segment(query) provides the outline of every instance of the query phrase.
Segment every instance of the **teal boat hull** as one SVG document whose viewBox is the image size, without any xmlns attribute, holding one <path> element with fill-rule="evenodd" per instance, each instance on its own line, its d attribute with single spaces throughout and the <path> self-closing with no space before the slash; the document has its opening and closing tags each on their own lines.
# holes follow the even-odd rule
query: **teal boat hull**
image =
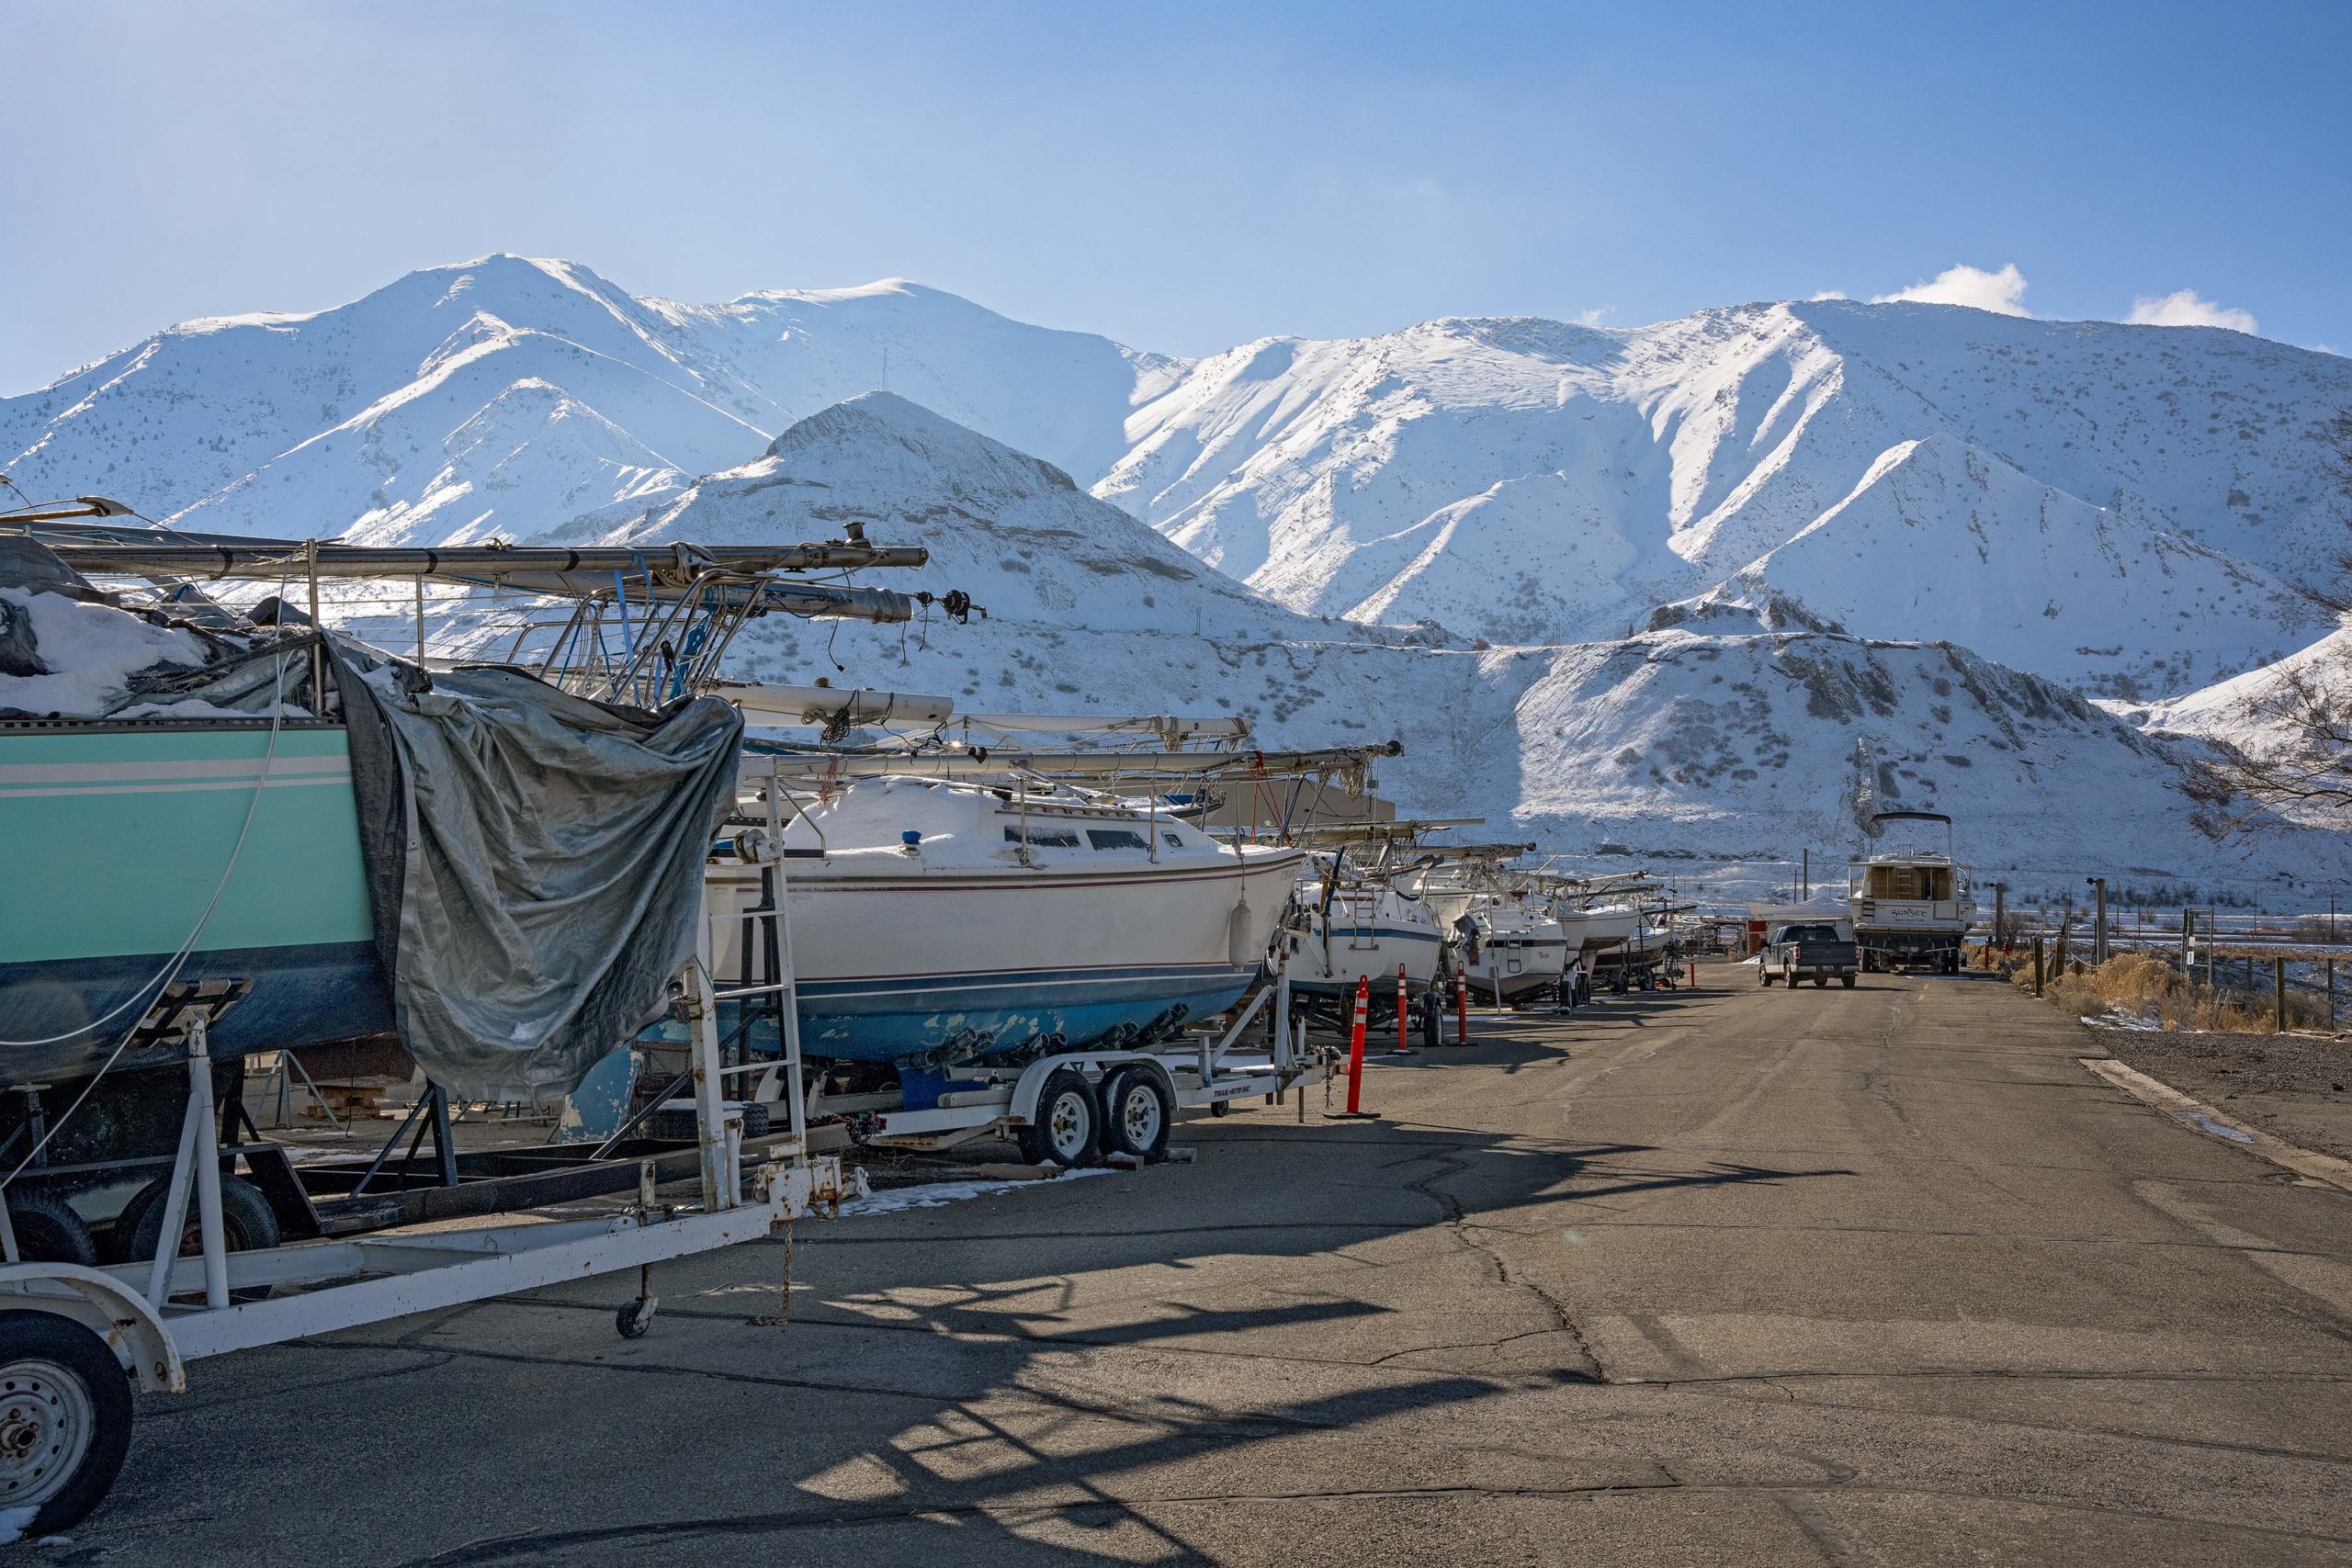
<svg viewBox="0 0 2352 1568">
<path fill-rule="evenodd" d="M 243 990 L 209 1032 L 214 1054 L 228 1056 L 389 1031 L 391 1005 L 377 955 L 345 732 L 338 725 L 287 725 L 273 740 L 266 721 L 132 722 L 0 729 L 0 1055 L 11 1081 L 72 1077 L 96 1068 L 153 1002 L 175 953 L 195 940 L 175 977 L 182 987 L 220 980 Z M 173 1049 L 151 1053 L 157 1062 L 177 1058 Z"/>
</svg>

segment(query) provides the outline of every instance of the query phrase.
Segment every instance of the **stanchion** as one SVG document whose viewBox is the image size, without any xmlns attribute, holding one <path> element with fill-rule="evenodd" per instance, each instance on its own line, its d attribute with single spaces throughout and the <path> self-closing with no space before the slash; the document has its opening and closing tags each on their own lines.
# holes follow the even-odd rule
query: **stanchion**
<svg viewBox="0 0 2352 1568">
<path fill-rule="evenodd" d="M 1409 1055 L 1407 966 L 1400 963 L 1397 969 L 1396 991 L 1397 1028 L 1396 1050 L 1399 1055 Z"/>
<path fill-rule="evenodd" d="M 1688 984 L 1689 987 L 1695 990 L 1697 980 L 1697 966 L 1694 959 L 1688 962 Z"/>
<path fill-rule="evenodd" d="M 1456 1003 L 1456 1021 L 1457 1027 L 1455 1043 L 1458 1047 L 1468 1043 L 1468 1022 L 1469 1015 L 1467 986 L 1460 976 L 1456 976 L 1453 981 L 1454 996 Z"/>
</svg>

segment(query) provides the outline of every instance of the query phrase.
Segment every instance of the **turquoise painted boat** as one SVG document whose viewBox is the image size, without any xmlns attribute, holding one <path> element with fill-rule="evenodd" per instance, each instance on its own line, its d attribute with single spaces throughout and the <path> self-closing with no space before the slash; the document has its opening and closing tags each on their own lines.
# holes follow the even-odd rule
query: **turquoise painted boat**
<svg viewBox="0 0 2352 1568">
<path fill-rule="evenodd" d="M 344 727 L 292 720 L 277 728 L 259 719 L 64 721 L 0 726 L 0 1035 L 10 1081 L 72 1077 L 94 1069 L 149 1006 L 175 953 L 196 938 L 177 982 L 246 981 L 251 990 L 221 1017 L 210 1037 L 216 1055 L 233 1055 L 390 1030 L 392 1011 L 376 949 Z"/>
</svg>

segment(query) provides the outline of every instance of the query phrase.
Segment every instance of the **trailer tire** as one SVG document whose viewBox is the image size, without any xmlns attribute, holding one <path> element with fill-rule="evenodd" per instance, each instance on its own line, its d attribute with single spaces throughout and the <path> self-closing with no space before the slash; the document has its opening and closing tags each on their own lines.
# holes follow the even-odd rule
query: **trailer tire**
<svg viewBox="0 0 2352 1568">
<path fill-rule="evenodd" d="M 229 1251 L 266 1250 L 279 1246 L 281 1235 L 276 1213 L 256 1186 L 241 1177 L 224 1173 L 220 1181 L 224 1238 Z M 159 1178 L 134 1195 L 117 1222 L 117 1235 L 123 1237 L 125 1262 L 142 1262 L 153 1258 L 161 1241 L 164 1214 L 170 1178 Z M 188 1237 L 198 1224 L 196 1197 L 192 1191 L 187 1200 L 180 1257 L 188 1255 Z M 232 1302 L 245 1303 L 266 1299 L 270 1291 L 265 1286 L 232 1292 Z"/>
<path fill-rule="evenodd" d="M 36 1189 L 9 1192 L 6 1201 L 10 1222 L 16 1235 L 20 1257 L 23 1261 L 69 1263 L 96 1267 L 99 1250 L 86 1224 L 62 1198 Z"/>
<path fill-rule="evenodd" d="M 19 1532 L 32 1538 L 60 1533 L 81 1522 L 104 1498 L 120 1470 L 128 1450 L 133 1414 L 130 1382 L 113 1353 L 92 1331 L 58 1314 L 34 1310 L 0 1311 L 0 1507 L 33 1509 Z"/>
<path fill-rule="evenodd" d="M 1050 1072 L 1040 1090 L 1031 1124 L 1015 1130 L 1015 1140 L 1025 1160 L 1032 1164 L 1052 1163 L 1073 1168 L 1095 1164 L 1101 1145 L 1102 1117 L 1091 1088 L 1081 1073 L 1065 1066 Z"/>
<path fill-rule="evenodd" d="M 1855 976 L 1849 974 L 1840 976 L 1840 984 L 1843 988 L 1854 988 L 1858 983 Z"/>
<path fill-rule="evenodd" d="M 1172 1098 L 1157 1072 L 1139 1065 L 1119 1071 L 1105 1084 L 1102 1099 L 1104 1123 L 1103 1143 L 1107 1151 L 1130 1155 L 1147 1162 L 1158 1162 L 1163 1156 L 1172 1130 Z"/>
</svg>

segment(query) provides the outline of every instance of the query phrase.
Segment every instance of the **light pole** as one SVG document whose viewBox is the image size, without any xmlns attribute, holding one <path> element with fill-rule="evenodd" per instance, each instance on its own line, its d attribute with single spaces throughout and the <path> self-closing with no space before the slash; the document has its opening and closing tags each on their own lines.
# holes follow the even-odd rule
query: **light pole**
<svg viewBox="0 0 2352 1568">
<path fill-rule="evenodd" d="M 2086 880 L 2095 890 L 2095 914 L 2092 939 L 2092 961 L 2094 964 L 2104 963 L 2108 957 L 2107 945 L 2106 901 L 2107 879 L 2100 876 L 2088 876 Z"/>
</svg>

